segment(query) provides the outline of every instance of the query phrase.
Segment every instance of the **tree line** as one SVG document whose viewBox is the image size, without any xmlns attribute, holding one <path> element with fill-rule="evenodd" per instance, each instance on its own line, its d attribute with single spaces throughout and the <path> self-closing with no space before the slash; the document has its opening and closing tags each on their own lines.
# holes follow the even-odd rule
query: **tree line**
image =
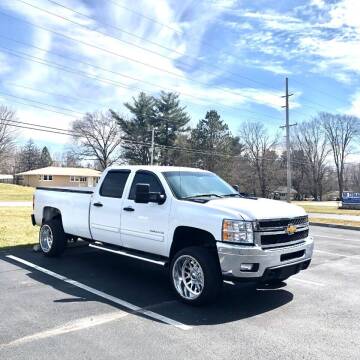
<svg viewBox="0 0 360 360">
<path fill-rule="evenodd" d="M 115 163 L 149 165 L 153 154 L 155 164 L 164 165 L 187 166 L 203 168 L 217 173 L 229 182 L 240 186 L 241 191 L 261 196 L 268 197 L 281 186 L 286 185 L 286 151 L 282 151 L 283 145 L 282 137 L 278 134 L 270 133 L 261 121 L 245 121 L 240 124 L 237 133 L 233 134 L 225 121 L 216 110 L 209 110 L 192 128 L 190 124 L 191 118 L 187 111 L 186 107 L 182 105 L 178 94 L 170 92 L 161 92 L 157 97 L 141 92 L 124 105 L 130 115 L 126 115 L 113 109 L 88 113 L 84 117 L 73 122 L 71 127 L 74 145 L 62 157 L 64 163 L 74 165 L 84 164 L 84 161 L 94 161 L 95 167 L 101 170 Z M 319 200 L 328 192 L 337 189 L 341 195 L 344 190 L 360 191 L 360 164 L 350 164 L 348 160 L 360 138 L 360 121 L 357 117 L 341 114 L 319 113 L 313 118 L 300 124 L 292 129 L 291 150 L 293 187 L 300 199 L 310 195 Z M 27 162 L 27 153 L 32 153 L 31 159 L 39 159 L 39 151 L 29 142 L 20 150 L 18 163 L 25 169 Z M 0 160 L 5 148 L 10 148 L 9 143 L 1 148 L 1 136 L 6 120 L 0 128 Z M 153 129 L 155 148 L 151 147 Z M 42 157 L 49 159 L 50 154 Z M 38 165 L 33 161 L 32 166 Z M 45 164 L 39 160 L 38 164 Z"/>
</svg>

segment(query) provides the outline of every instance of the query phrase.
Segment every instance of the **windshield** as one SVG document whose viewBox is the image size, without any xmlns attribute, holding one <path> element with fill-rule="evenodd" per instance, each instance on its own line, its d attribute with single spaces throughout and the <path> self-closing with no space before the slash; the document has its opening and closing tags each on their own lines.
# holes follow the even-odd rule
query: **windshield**
<svg viewBox="0 0 360 360">
<path fill-rule="evenodd" d="M 202 196 L 217 197 L 228 196 L 232 194 L 238 194 L 233 188 L 233 187 L 213 173 L 203 172 L 169 171 L 171 172 L 164 172 L 163 174 L 176 197 L 180 199 Z"/>
</svg>

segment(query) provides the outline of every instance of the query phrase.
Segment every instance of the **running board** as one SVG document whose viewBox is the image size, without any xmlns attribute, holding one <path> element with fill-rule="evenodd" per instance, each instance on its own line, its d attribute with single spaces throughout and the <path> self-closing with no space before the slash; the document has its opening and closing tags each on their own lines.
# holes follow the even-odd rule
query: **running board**
<svg viewBox="0 0 360 360">
<path fill-rule="evenodd" d="M 158 258 L 157 257 L 153 258 L 149 257 L 152 255 L 146 256 L 142 254 L 136 253 L 137 254 L 124 250 L 119 250 L 115 248 L 117 247 L 111 247 L 103 245 L 93 244 L 90 243 L 89 246 L 90 247 L 109 252 L 114 253 L 118 255 L 120 255 L 129 257 L 148 262 L 162 266 L 166 266 L 167 262 L 163 260 L 158 260 Z"/>
</svg>

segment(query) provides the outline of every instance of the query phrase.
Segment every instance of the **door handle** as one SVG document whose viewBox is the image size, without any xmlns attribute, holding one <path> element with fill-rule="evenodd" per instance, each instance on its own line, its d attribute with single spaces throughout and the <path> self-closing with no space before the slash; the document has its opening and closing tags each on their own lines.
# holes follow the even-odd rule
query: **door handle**
<svg viewBox="0 0 360 360">
<path fill-rule="evenodd" d="M 97 207 L 101 207 L 104 205 L 102 203 L 98 202 L 94 203 L 93 202 L 93 206 Z"/>
<path fill-rule="evenodd" d="M 129 206 L 130 207 L 124 207 L 123 210 L 133 212 L 131 211 L 135 211 L 135 209 Z"/>
</svg>

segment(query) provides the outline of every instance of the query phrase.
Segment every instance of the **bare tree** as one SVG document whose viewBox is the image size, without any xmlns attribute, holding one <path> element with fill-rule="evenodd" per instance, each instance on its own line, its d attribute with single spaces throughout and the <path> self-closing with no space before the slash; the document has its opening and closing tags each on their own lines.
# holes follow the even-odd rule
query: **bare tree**
<svg viewBox="0 0 360 360">
<path fill-rule="evenodd" d="M 327 168 L 327 158 L 330 151 L 326 135 L 322 127 L 319 126 L 319 119 L 315 118 L 314 119 L 300 124 L 297 126 L 293 140 L 293 144 L 294 148 L 302 152 L 304 156 L 305 165 L 303 168 L 305 171 L 308 178 L 311 193 L 316 200 L 319 196 L 321 199 L 323 192 L 323 183 Z"/>
<path fill-rule="evenodd" d="M 120 156 L 120 150 L 121 138 L 119 134 L 119 127 L 115 119 L 108 113 L 95 112 L 86 114 L 83 119 L 74 121 L 72 125 L 72 130 L 74 134 L 73 138 L 78 146 L 77 154 L 84 159 L 87 158 L 91 158 L 97 162 L 101 170 L 102 170 L 119 160 Z"/>
<path fill-rule="evenodd" d="M 11 152 L 13 148 L 14 144 L 14 139 L 16 134 L 15 130 L 11 126 L 11 121 L 16 119 L 15 112 L 9 108 L 5 106 L 0 106 L 0 163 L 6 159 Z"/>
<path fill-rule="evenodd" d="M 276 140 L 271 138 L 268 134 L 262 123 L 256 122 L 245 122 L 240 129 L 240 141 L 244 144 L 245 150 L 245 157 L 249 162 L 257 178 L 259 185 L 261 196 L 265 197 L 268 196 L 272 189 L 272 185 L 275 185 L 277 164 L 278 157 L 275 151 L 277 144 Z"/>
<path fill-rule="evenodd" d="M 351 152 L 353 141 L 360 136 L 360 119 L 354 116 L 344 115 L 335 115 L 328 113 L 320 113 L 319 116 L 332 150 L 334 160 L 336 168 L 340 200 L 344 189 L 344 176 L 346 159 Z"/>
</svg>

